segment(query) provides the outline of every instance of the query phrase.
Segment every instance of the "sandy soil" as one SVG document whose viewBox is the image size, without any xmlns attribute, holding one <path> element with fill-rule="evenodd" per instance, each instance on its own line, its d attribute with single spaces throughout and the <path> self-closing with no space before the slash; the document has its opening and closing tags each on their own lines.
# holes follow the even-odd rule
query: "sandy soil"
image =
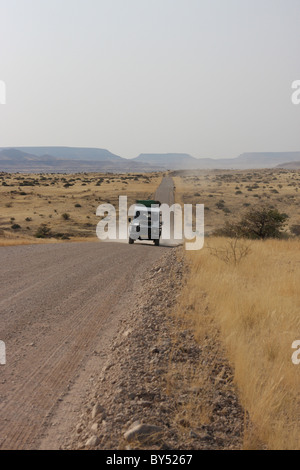
<svg viewBox="0 0 300 470">
<path fill-rule="evenodd" d="M 37 448 L 44 427 L 50 424 L 51 414 L 75 381 L 80 394 L 84 389 L 86 377 L 84 372 L 87 367 L 89 375 L 98 369 L 103 359 L 108 342 L 114 335 L 116 322 L 125 315 L 134 299 L 134 290 L 136 282 L 151 265 L 160 258 L 166 249 L 143 245 L 130 246 L 122 244 L 94 243 L 57 245 L 39 245 L 1 248 L 1 260 L 0 273 L 1 291 L 0 310 L 1 320 L 0 339 L 6 343 L 7 355 L 7 365 L 1 368 L 1 405 L 0 446 L 6 449 Z M 72 419 L 67 414 L 64 419 Z"/>
</svg>

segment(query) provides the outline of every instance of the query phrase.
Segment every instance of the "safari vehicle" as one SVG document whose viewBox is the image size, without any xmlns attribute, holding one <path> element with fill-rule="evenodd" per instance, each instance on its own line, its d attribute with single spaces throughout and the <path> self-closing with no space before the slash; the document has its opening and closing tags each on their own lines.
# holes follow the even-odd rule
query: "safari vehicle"
<svg viewBox="0 0 300 470">
<path fill-rule="evenodd" d="M 135 206 L 133 219 L 129 218 L 130 225 L 129 226 L 129 244 L 133 244 L 135 240 L 152 240 L 156 246 L 159 246 L 162 229 L 162 220 L 161 212 L 160 208 L 161 204 L 159 201 L 151 200 L 137 200 Z"/>
</svg>

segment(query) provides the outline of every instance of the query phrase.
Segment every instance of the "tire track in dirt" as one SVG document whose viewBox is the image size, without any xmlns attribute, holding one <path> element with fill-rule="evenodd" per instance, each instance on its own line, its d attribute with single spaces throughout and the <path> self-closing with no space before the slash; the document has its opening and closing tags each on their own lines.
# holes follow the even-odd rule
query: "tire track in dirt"
<svg viewBox="0 0 300 470">
<path fill-rule="evenodd" d="M 132 248 L 127 245 L 104 243 L 86 243 L 88 244 L 38 245 L 36 249 L 31 249 L 26 264 L 19 262 L 18 274 L 22 281 L 19 285 L 20 291 L 16 289 L 15 296 L 11 295 L 11 278 L 7 278 L 9 295 L 7 299 L 5 293 L 6 289 L 5 280 L 2 275 L 0 315 L 3 320 L 1 327 L 1 339 L 6 342 L 8 354 L 8 364 L 1 370 L 1 404 L 0 447 L 4 449 L 28 449 L 37 448 L 40 435 L 52 412 L 68 389 L 69 384 L 74 381 L 95 348 L 99 348 L 106 336 L 111 334 L 110 318 L 116 311 L 120 312 L 124 298 L 132 289 L 144 271 L 162 256 L 166 249 L 143 245 Z M 16 260 L 21 260 L 24 247 L 11 247 L 3 255 L 0 270 L 7 271 L 7 263 L 16 266 Z M 33 274 L 30 267 L 30 259 L 35 270 L 37 265 L 49 266 L 42 274 L 37 272 Z M 37 311 L 39 305 L 43 305 L 43 312 Z M 29 271 L 28 282 L 24 281 Z M 36 263 L 36 256 L 41 260 Z"/>
</svg>

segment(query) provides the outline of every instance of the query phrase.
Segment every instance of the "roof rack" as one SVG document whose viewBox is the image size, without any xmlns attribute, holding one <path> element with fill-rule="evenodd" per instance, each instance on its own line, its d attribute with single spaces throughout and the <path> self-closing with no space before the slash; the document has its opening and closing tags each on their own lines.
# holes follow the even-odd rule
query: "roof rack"
<svg viewBox="0 0 300 470">
<path fill-rule="evenodd" d="M 138 200 L 137 199 L 136 204 L 144 205 L 144 206 L 149 208 L 153 205 L 159 206 L 161 205 L 160 201 L 154 200 Z"/>
</svg>

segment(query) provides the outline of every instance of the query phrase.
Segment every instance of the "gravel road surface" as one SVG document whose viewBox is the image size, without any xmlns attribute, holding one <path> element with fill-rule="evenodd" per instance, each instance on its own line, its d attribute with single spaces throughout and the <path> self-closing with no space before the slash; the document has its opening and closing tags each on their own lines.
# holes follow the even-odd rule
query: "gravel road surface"
<svg viewBox="0 0 300 470">
<path fill-rule="evenodd" d="M 114 337 L 118 322 L 129 312 L 135 301 L 135 286 L 147 272 L 170 248 L 164 247 L 155 247 L 150 243 L 137 243 L 133 246 L 119 243 L 95 243 L 87 242 L 8 247 L 0 247 L 0 281 L 1 285 L 0 306 L 0 339 L 6 343 L 7 364 L 0 367 L 0 449 L 36 449 L 50 426 L 57 426 L 54 418 L 66 395 L 73 414 L 80 410 L 80 401 L 84 393 L 86 381 L 97 371 L 106 357 L 107 346 Z M 156 195 L 164 203 L 173 199 L 173 183 L 171 179 L 165 178 Z M 71 413 L 64 416 L 64 421 L 72 423 Z"/>
</svg>

